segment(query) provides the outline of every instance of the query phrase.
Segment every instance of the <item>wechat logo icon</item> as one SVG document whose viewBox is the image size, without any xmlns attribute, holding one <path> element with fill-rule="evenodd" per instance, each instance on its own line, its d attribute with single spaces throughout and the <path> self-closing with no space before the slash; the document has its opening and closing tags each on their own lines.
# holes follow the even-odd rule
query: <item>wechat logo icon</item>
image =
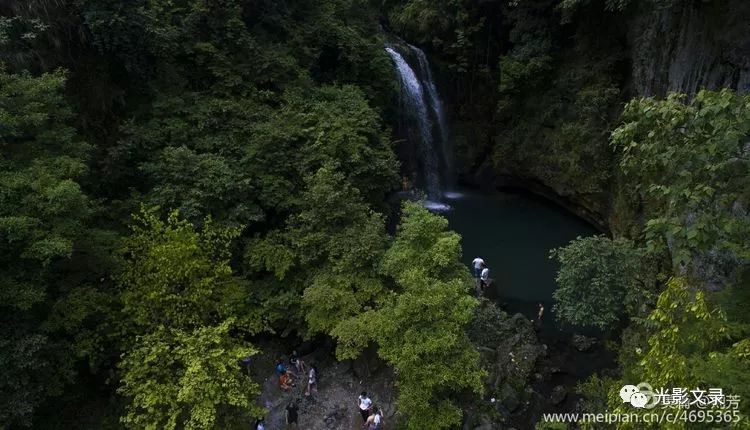
<svg viewBox="0 0 750 430">
<path fill-rule="evenodd" d="M 621 388 L 619 394 L 624 403 L 628 403 L 637 408 L 641 408 L 650 409 L 654 407 L 658 401 L 653 394 L 652 387 L 647 383 L 642 382 L 637 385 L 626 385 Z"/>
</svg>

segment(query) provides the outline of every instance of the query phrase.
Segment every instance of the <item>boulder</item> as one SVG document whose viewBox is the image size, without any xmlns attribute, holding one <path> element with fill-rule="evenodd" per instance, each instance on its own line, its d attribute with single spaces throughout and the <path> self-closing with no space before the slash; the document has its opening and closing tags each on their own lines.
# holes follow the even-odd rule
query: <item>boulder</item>
<svg viewBox="0 0 750 430">
<path fill-rule="evenodd" d="M 545 349 L 539 342 L 532 323 L 522 314 L 509 315 L 487 299 L 482 299 L 467 329 L 470 339 L 479 353 L 482 365 L 488 372 L 485 382 L 487 389 L 496 400 L 492 407 L 496 410 L 491 414 L 489 427 L 483 421 L 474 421 L 471 428 L 504 429 L 503 418 L 515 413 L 521 413 L 525 408 L 533 390 L 527 390 L 531 383 L 542 376 L 536 368 L 539 358 L 545 354 Z"/>
<path fill-rule="evenodd" d="M 501 388 L 499 398 L 502 405 L 511 413 L 517 410 L 521 404 L 520 393 L 509 384 L 505 383 Z"/>
<path fill-rule="evenodd" d="M 565 400 L 567 396 L 567 391 L 562 385 L 558 385 L 554 387 L 550 396 L 550 403 L 556 406 L 562 404 Z"/>
<path fill-rule="evenodd" d="M 597 342 L 596 338 L 584 336 L 585 335 L 574 334 L 572 338 L 572 344 L 578 351 L 583 352 L 589 351 Z"/>
</svg>

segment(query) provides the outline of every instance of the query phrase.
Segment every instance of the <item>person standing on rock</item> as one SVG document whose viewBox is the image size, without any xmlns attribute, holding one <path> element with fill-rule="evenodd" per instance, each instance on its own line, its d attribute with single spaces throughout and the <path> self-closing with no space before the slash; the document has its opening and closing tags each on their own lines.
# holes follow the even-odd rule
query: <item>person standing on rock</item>
<svg viewBox="0 0 750 430">
<path fill-rule="evenodd" d="M 297 373 L 305 374 L 305 366 L 304 361 L 303 361 L 298 357 L 297 352 L 296 350 L 292 352 L 292 353 L 289 360 L 290 364 L 296 369 Z"/>
<path fill-rule="evenodd" d="M 306 391 L 305 395 L 310 397 L 311 392 L 317 392 L 317 367 L 313 364 L 311 364 L 308 376 L 308 382 Z"/>
<path fill-rule="evenodd" d="M 363 391 L 358 398 L 358 404 L 359 410 L 363 420 L 363 427 L 365 427 L 367 423 L 370 413 L 372 406 L 372 400 L 368 396 L 366 391 Z"/>
<path fill-rule="evenodd" d="M 373 409 L 375 413 L 369 416 L 366 423 L 368 430 L 382 430 L 382 410 L 378 407 L 374 405 Z"/>
<path fill-rule="evenodd" d="M 480 257 L 476 257 L 472 262 L 474 277 L 475 279 L 479 279 L 481 275 L 482 269 L 485 264 L 484 260 Z"/>
<path fill-rule="evenodd" d="M 486 264 L 482 263 L 482 268 L 480 276 L 480 285 L 481 293 L 484 294 L 485 290 L 485 288 L 489 285 L 490 281 L 489 274 L 490 273 L 489 268 L 487 268 Z"/>
<path fill-rule="evenodd" d="M 265 430 L 265 422 L 263 417 L 259 417 L 256 422 L 255 426 L 255 430 Z"/>
<path fill-rule="evenodd" d="M 286 417 L 287 430 L 295 429 L 299 429 L 298 418 L 298 408 L 297 401 L 293 401 L 287 405 L 285 413 Z"/>
<path fill-rule="evenodd" d="M 408 176 L 404 175 L 402 178 L 402 190 L 403 192 L 407 192 L 410 191 L 411 187 L 411 184 Z"/>
</svg>

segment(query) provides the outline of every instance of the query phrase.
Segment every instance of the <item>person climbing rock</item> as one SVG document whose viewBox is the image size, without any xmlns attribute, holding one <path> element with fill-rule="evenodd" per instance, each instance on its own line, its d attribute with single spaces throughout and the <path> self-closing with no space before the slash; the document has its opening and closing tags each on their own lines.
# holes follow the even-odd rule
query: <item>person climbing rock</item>
<svg viewBox="0 0 750 430">
<path fill-rule="evenodd" d="M 295 368 L 297 373 L 305 374 L 305 366 L 304 361 L 303 361 L 298 357 L 297 352 L 296 350 L 292 352 L 292 353 L 289 360 L 290 364 Z"/>
<path fill-rule="evenodd" d="M 289 403 L 285 410 L 285 414 L 287 429 L 299 429 L 298 416 L 298 411 L 299 409 L 298 404 L 298 400 Z"/>
<path fill-rule="evenodd" d="M 476 279 L 480 278 L 482 270 L 483 265 L 484 267 L 485 261 L 480 257 L 476 257 L 472 262 L 474 277 Z"/>
<path fill-rule="evenodd" d="M 372 407 L 372 400 L 368 396 L 366 391 L 363 391 L 358 398 L 358 404 L 359 410 L 363 420 L 363 427 L 365 427 Z"/>
<path fill-rule="evenodd" d="M 482 263 L 482 270 L 480 276 L 480 287 L 482 295 L 484 293 L 486 288 L 489 284 L 490 283 L 489 272 L 490 274 L 489 268 L 485 265 L 487 264 Z"/>
<path fill-rule="evenodd" d="M 541 323 L 544 312 L 544 307 L 542 303 L 539 303 L 538 305 L 538 309 L 537 322 Z"/>
<path fill-rule="evenodd" d="M 312 392 L 317 392 L 317 369 L 315 365 L 311 363 L 308 377 L 308 381 L 307 388 L 305 394 L 306 396 L 310 396 Z"/>
</svg>

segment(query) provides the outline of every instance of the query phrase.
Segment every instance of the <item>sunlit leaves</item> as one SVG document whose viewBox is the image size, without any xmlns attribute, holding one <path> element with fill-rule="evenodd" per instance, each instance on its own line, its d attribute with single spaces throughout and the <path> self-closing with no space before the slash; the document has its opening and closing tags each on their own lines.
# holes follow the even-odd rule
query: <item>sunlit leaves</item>
<svg viewBox="0 0 750 430">
<path fill-rule="evenodd" d="M 651 249 L 664 249 L 667 245 L 676 264 L 688 264 L 695 253 L 702 250 L 728 248 L 743 257 L 747 257 L 749 222 L 738 213 L 747 202 L 747 187 L 750 182 L 747 142 L 750 135 L 750 98 L 736 94 L 728 89 L 716 92 L 700 91 L 692 101 L 679 94 L 671 94 L 665 101 L 646 98 L 630 101 L 623 115 L 625 123 L 612 133 L 612 142 L 621 154 L 621 167 L 635 185 L 637 191 L 647 204 L 646 238 Z"/>
<path fill-rule="evenodd" d="M 144 210 L 134 217 L 133 234 L 128 238 L 122 251 L 126 260 L 125 269 L 119 278 L 124 290 L 122 295 L 124 310 L 137 325 L 144 327 L 156 325 L 191 328 L 206 324 L 211 324 L 233 315 L 242 295 L 241 287 L 233 277 L 229 263 L 229 242 L 239 234 L 238 229 L 219 229 L 208 220 L 199 232 L 193 225 L 179 218 L 178 212 L 172 212 L 166 221 L 161 220 L 153 211 Z"/>
<path fill-rule="evenodd" d="M 464 330 L 470 319 L 477 302 L 468 292 L 471 283 L 465 268 L 460 263 L 460 236 L 447 230 L 447 221 L 416 204 L 410 203 L 403 206 L 403 218 L 393 243 L 384 256 L 381 271 L 396 280 L 398 293 L 385 296 L 380 308 L 357 320 L 346 334 L 338 333 L 346 346 L 362 344 L 354 329 L 360 328 L 370 333 L 372 338 L 378 345 L 378 354 L 393 366 L 398 376 L 397 381 L 398 391 L 397 404 L 400 412 L 407 418 L 406 427 L 410 429 L 431 428 L 450 428 L 460 422 L 461 411 L 452 400 L 462 391 L 481 393 L 483 372 L 478 368 L 478 354 L 473 348 Z"/>
<path fill-rule="evenodd" d="M 207 218 L 200 231 L 173 211 L 164 222 L 153 211 L 143 210 L 134 219 L 133 232 L 122 249 L 125 267 L 119 280 L 122 287 L 123 317 L 134 339 L 123 339 L 126 351 L 120 364 L 123 373 L 120 391 L 129 401 L 126 415 L 121 419 L 129 428 L 184 428 L 188 429 L 239 428 L 259 411 L 252 401 L 260 389 L 237 368 L 237 360 L 257 352 L 240 337 L 258 330 L 261 324 L 249 317 L 245 311 L 246 293 L 242 285 L 233 275 L 229 262 L 231 241 L 239 234 L 238 230 L 217 227 Z"/>
<path fill-rule="evenodd" d="M 252 417 L 260 415 L 262 411 L 253 401 L 261 389 L 237 367 L 237 359 L 257 353 L 255 348 L 229 335 L 234 321 L 230 319 L 218 325 L 186 330 L 159 327 L 150 333 L 139 337 L 134 348 L 125 355 L 120 365 L 124 375 L 120 392 L 131 400 L 122 421 L 128 428 L 167 429 L 220 429 L 245 428 Z"/>
</svg>

